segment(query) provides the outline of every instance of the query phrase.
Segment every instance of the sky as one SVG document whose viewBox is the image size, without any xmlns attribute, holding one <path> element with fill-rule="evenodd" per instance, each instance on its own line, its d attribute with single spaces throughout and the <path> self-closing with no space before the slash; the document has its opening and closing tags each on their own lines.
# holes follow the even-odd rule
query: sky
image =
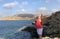
<svg viewBox="0 0 60 39">
<path fill-rule="evenodd" d="M 0 16 L 12 15 L 17 14 L 40 14 L 38 13 L 47 14 L 51 14 L 53 12 L 60 11 L 60 0 L 0 0 Z"/>
</svg>

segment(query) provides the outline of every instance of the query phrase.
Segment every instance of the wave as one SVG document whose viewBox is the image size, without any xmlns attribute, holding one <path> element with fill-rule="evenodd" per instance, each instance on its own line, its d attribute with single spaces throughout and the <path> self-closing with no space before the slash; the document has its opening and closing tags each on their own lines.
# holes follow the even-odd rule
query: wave
<svg viewBox="0 0 60 39">
<path fill-rule="evenodd" d="M 16 29 L 16 33 L 15 31 L 12 35 L 9 36 L 4 37 L 6 38 L 0 38 L 3 39 L 31 39 L 32 38 L 30 32 L 26 31 L 21 31 L 23 30 L 28 26 L 25 26 L 17 30 Z"/>
<path fill-rule="evenodd" d="M 23 26 L 23 27 L 15 31 L 18 32 L 24 30 L 27 26 Z"/>
<path fill-rule="evenodd" d="M 0 37 L 0 39 L 6 39 L 4 37 Z"/>
</svg>

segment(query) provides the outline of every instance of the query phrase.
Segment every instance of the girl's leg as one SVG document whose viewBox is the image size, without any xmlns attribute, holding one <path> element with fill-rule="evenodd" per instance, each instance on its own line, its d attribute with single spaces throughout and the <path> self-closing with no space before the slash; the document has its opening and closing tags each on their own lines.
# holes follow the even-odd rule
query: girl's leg
<svg viewBox="0 0 60 39">
<path fill-rule="evenodd" d="M 37 32 L 39 36 L 39 39 L 42 39 L 42 34 L 43 28 L 41 29 L 37 29 Z"/>
<path fill-rule="evenodd" d="M 39 39 L 42 39 L 42 35 L 39 35 Z"/>
</svg>

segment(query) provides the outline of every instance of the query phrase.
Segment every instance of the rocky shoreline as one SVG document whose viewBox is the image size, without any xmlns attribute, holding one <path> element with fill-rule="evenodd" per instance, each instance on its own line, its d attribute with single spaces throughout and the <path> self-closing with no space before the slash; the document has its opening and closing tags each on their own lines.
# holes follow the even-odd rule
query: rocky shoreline
<svg viewBox="0 0 60 39">
<path fill-rule="evenodd" d="M 5 39 L 38 39 L 38 35 L 34 26 L 28 26 L 20 30 L 12 35 L 5 37 Z M 54 39 L 52 38 L 58 39 L 60 37 L 54 37 L 51 35 L 50 37 L 48 33 L 48 36 L 47 34 L 43 32 L 43 39 Z M 44 29 L 45 29 L 45 28 L 44 27 Z"/>
</svg>

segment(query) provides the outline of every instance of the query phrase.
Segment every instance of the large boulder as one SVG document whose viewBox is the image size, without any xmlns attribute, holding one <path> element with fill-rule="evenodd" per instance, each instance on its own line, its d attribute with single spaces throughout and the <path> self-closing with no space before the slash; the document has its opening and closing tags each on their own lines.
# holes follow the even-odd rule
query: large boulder
<svg viewBox="0 0 60 39">
<path fill-rule="evenodd" d="M 56 12 L 50 16 L 45 19 L 44 18 L 43 25 L 45 25 L 49 28 L 44 29 L 44 34 L 45 34 L 51 37 L 52 36 L 53 37 L 57 36 L 60 37 L 60 11 Z"/>
<path fill-rule="evenodd" d="M 33 38 L 38 38 L 38 35 L 36 31 L 36 29 L 33 25 L 32 27 L 29 26 L 27 27 L 21 31 L 25 31 L 30 32 L 30 33 Z"/>
</svg>

